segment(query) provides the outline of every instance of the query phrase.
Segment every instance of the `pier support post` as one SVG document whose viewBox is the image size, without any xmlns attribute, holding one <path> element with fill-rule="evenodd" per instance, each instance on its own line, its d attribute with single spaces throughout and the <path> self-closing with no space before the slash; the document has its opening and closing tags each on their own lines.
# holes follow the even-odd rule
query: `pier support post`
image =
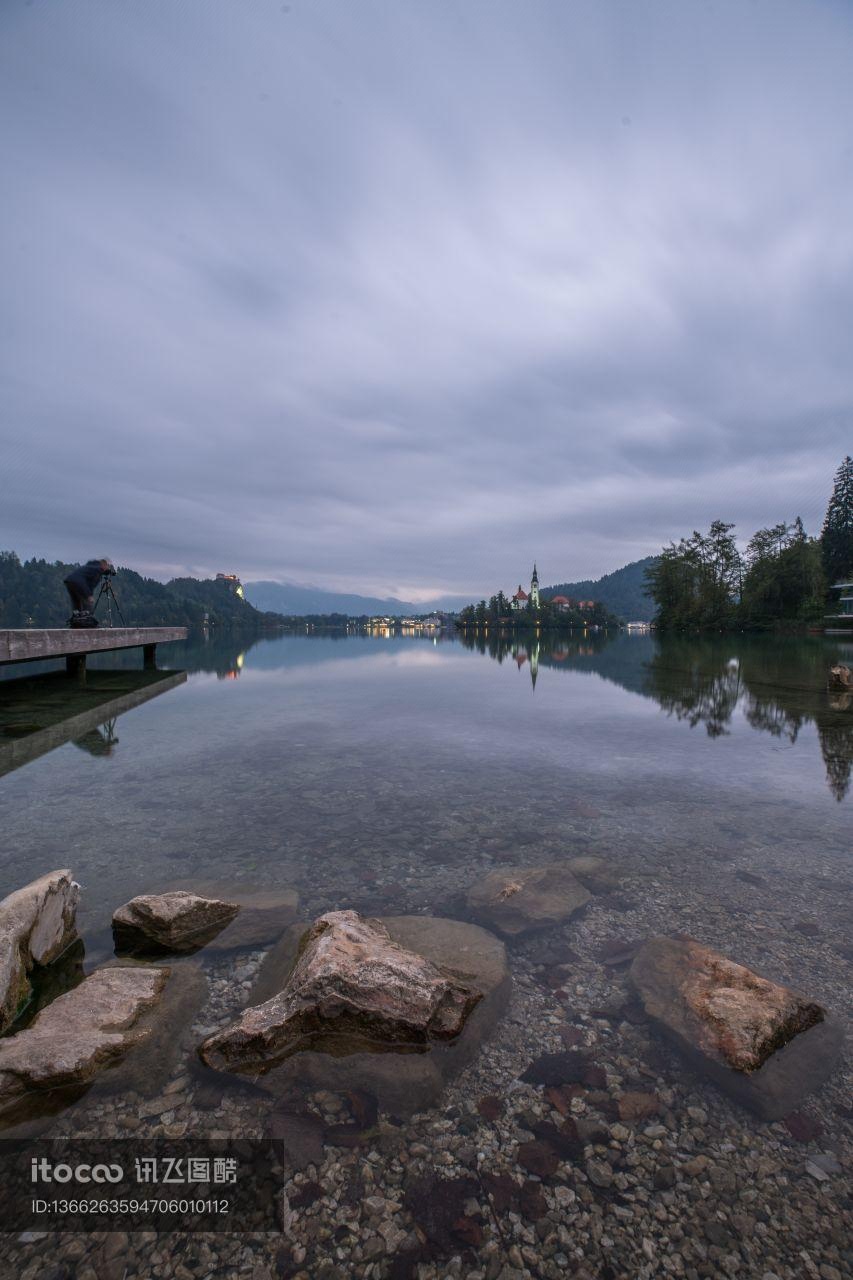
<svg viewBox="0 0 853 1280">
<path fill-rule="evenodd" d="M 76 678 L 77 682 L 82 685 L 86 684 L 86 654 L 66 655 L 66 673 L 71 677 Z"/>
<path fill-rule="evenodd" d="M 150 670 L 156 669 L 156 644 L 147 644 L 143 646 L 143 669 Z"/>
</svg>

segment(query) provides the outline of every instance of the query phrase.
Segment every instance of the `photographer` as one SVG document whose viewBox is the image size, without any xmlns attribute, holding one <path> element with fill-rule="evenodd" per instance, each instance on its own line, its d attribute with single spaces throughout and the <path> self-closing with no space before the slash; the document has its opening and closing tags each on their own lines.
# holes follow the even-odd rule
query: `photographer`
<svg viewBox="0 0 853 1280">
<path fill-rule="evenodd" d="M 92 614 L 95 587 L 104 575 L 113 575 L 115 571 L 113 564 L 107 557 L 96 560 L 92 560 L 74 570 L 63 580 L 71 599 L 73 612 L 68 625 L 73 626 L 81 625 L 81 618 L 87 619 L 85 625 L 97 625 Z"/>
</svg>

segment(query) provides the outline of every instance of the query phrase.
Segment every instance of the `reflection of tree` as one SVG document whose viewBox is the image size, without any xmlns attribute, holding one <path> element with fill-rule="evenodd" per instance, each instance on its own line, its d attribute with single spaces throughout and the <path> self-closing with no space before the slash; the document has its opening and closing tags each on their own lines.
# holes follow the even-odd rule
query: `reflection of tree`
<svg viewBox="0 0 853 1280">
<path fill-rule="evenodd" d="M 829 725 L 818 725 L 818 733 L 829 787 L 838 801 L 843 800 L 850 788 L 852 758 L 851 760 L 851 737 L 853 737 L 853 727 L 850 713 L 846 722 Z"/>
<path fill-rule="evenodd" d="M 848 792 L 853 764 L 853 697 L 827 693 L 827 671 L 835 656 L 824 642 L 804 639 L 781 639 L 770 644 L 761 638 L 689 639 L 660 637 L 653 659 L 647 665 L 643 691 L 655 698 L 665 710 L 692 725 L 704 724 L 709 737 L 724 735 L 738 706 L 751 728 L 795 743 L 803 724 L 815 724 L 831 792 L 841 801 Z"/>
</svg>

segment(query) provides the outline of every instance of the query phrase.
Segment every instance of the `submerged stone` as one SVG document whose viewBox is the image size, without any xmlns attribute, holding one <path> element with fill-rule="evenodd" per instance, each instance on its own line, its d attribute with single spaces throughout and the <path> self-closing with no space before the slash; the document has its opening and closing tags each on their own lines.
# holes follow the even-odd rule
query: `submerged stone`
<svg viewBox="0 0 853 1280">
<path fill-rule="evenodd" d="M 769 1120 L 782 1117 L 794 1109 L 801 1098 L 824 1082 L 833 1068 L 843 1040 L 843 1032 L 819 1004 L 782 985 L 770 981 L 690 938 L 654 938 L 645 943 L 632 964 L 631 977 L 647 1013 L 707 1076 L 741 1102 Z"/>
<path fill-rule="evenodd" d="M 591 894 L 567 866 L 552 864 L 538 867 L 503 867 L 496 869 L 470 889 L 467 900 L 468 907 L 479 920 L 505 936 L 512 937 L 560 924 L 571 918 L 591 900 Z"/>
<path fill-rule="evenodd" d="M 11 894 L 0 902 L 0 1031 L 8 1027 L 31 994 L 30 973 L 36 965 L 48 965 L 64 951 L 76 937 L 75 915 L 79 896 L 79 887 L 74 881 L 70 870 L 65 869 L 50 872 Z"/>
<path fill-rule="evenodd" d="M 117 1062 L 134 1046 L 150 1035 L 150 1023 L 141 1024 L 142 1014 L 158 1002 L 169 975 L 169 969 L 144 967 L 116 967 L 97 970 L 71 991 L 59 997 L 39 1013 L 29 1028 L 0 1040 L 0 1123 L 11 1124 L 22 1118 L 55 1109 L 51 1095 L 90 1084 L 101 1071 Z"/>
<path fill-rule="evenodd" d="M 249 1071 L 270 1067 L 300 1049 L 315 1049 L 342 1056 L 358 1052 L 417 1052 L 435 1041 L 448 1041 L 456 1037 L 482 994 L 440 970 L 433 963 L 393 942 L 385 928 L 350 911 L 334 911 L 318 918 L 303 937 L 298 958 L 284 990 L 263 1004 L 246 1010 L 236 1024 L 206 1039 L 200 1055 L 209 1065 Z"/>
<path fill-rule="evenodd" d="M 176 952 L 195 951 L 210 941 L 237 916 L 241 908 L 236 904 L 182 890 L 152 895 L 139 895 L 117 909 L 113 916 L 113 932 L 117 950 L 140 954 L 153 949 Z"/>
<path fill-rule="evenodd" d="M 214 1068 L 256 1076 L 256 1083 L 275 1095 L 286 1095 L 295 1083 L 333 1091 L 362 1089 L 375 1095 L 384 1108 L 402 1115 L 437 1102 L 447 1078 L 469 1062 L 509 1000 L 510 980 L 503 943 L 476 926 L 459 921 L 420 916 L 364 921 L 355 912 L 331 912 L 311 926 L 293 925 L 264 963 L 250 998 L 254 1003 L 233 1026 L 208 1038 L 199 1049 L 201 1058 Z M 316 928 L 331 919 L 334 927 Z"/>
</svg>

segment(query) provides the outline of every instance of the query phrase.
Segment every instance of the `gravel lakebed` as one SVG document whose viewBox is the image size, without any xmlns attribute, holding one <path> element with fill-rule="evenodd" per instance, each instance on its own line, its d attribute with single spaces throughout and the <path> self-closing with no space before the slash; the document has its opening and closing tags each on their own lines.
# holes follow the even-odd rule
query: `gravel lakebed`
<svg viewBox="0 0 853 1280">
<path fill-rule="evenodd" d="M 46 1137 L 281 1137 L 288 1153 L 284 1234 L 30 1233 L 6 1236 L 1 1275 L 28 1280 L 133 1280 L 137 1277 L 327 1280 L 465 1277 L 469 1280 L 521 1280 L 525 1277 L 638 1280 L 661 1276 L 844 1280 L 853 1274 L 851 1187 L 853 1115 L 849 1050 L 828 1084 L 782 1122 L 761 1122 L 700 1079 L 654 1031 L 638 1006 L 627 981 L 632 941 L 651 935 L 684 932 L 779 981 L 792 984 L 843 1017 L 849 1012 L 851 875 L 814 857 L 807 870 L 774 883 L 772 868 L 757 876 L 746 868 L 764 864 L 736 856 L 650 864 L 627 847 L 611 856 L 621 875 L 619 890 L 595 897 L 580 917 L 509 947 L 513 992 L 509 1009 L 470 1066 L 449 1083 L 440 1108 L 408 1118 L 366 1114 L 370 1103 L 356 1095 L 301 1091 L 285 1107 L 247 1084 L 222 1094 L 196 1069 L 194 1047 L 210 1031 L 226 1024 L 245 1003 L 265 951 L 201 957 L 210 988 L 169 1081 L 155 1097 L 110 1093 L 100 1086 L 52 1122 Z M 344 905 L 375 915 L 392 911 L 454 915 L 475 874 L 501 861 L 487 856 L 479 868 L 408 864 L 405 871 L 338 883 L 334 899 L 310 890 L 311 868 L 298 875 L 304 919 Z M 580 1078 L 569 1086 L 521 1079 L 541 1054 L 574 1050 Z"/>
</svg>

